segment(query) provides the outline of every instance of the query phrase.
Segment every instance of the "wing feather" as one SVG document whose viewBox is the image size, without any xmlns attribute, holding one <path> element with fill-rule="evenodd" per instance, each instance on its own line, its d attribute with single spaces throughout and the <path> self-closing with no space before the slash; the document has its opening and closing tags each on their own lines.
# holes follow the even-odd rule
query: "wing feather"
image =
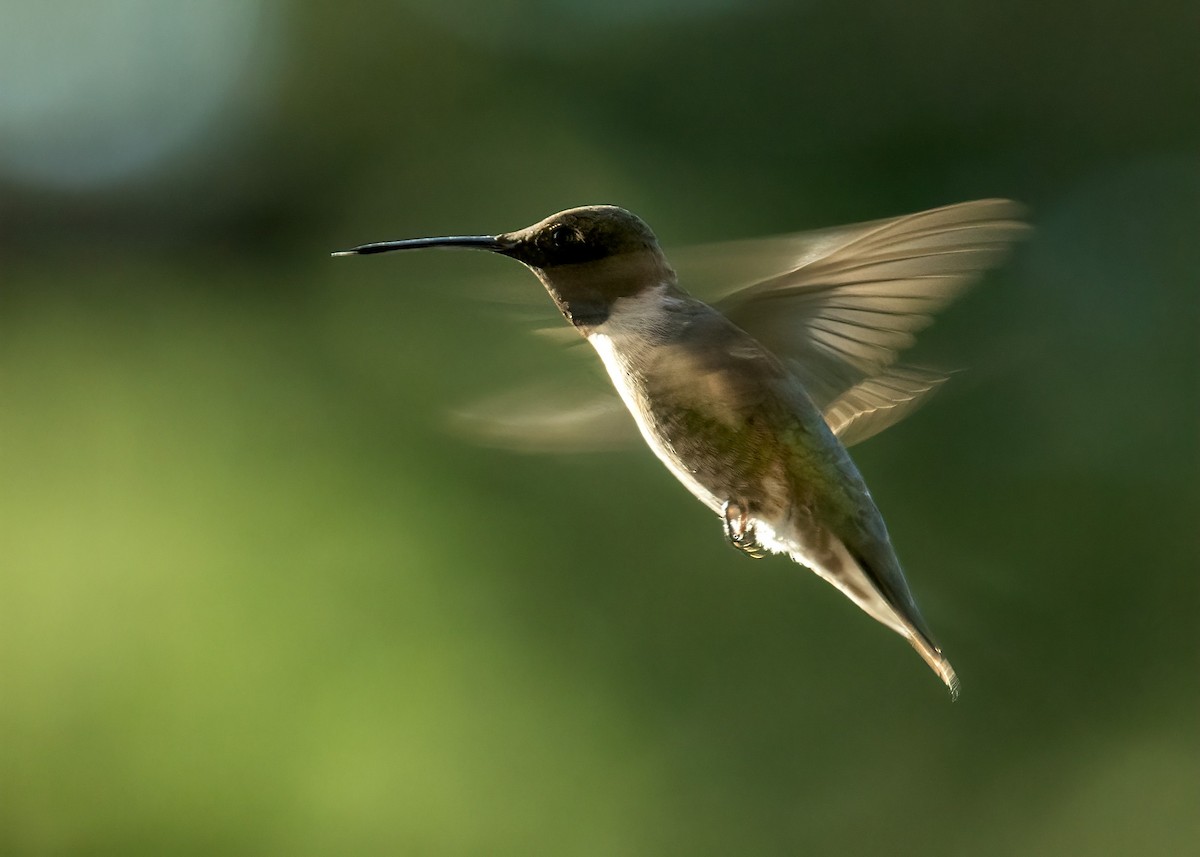
<svg viewBox="0 0 1200 857">
<path fill-rule="evenodd" d="M 1012 201 L 993 199 L 959 204 L 880 221 L 813 234 L 800 234 L 753 242 L 759 254 L 775 256 L 780 269 L 727 295 L 714 305 L 792 367 L 843 442 L 858 442 L 907 415 L 946 379 L 943 374 L 907 367 L 891 371 L 900 353 L 912 346 L 917 333 L 931 323 L 934 314 L 956 297 L 986 269 L 1001 260 L 1011 244 L 1029 228 L 1020 218 L 1020 207 Z"/>
</svg>

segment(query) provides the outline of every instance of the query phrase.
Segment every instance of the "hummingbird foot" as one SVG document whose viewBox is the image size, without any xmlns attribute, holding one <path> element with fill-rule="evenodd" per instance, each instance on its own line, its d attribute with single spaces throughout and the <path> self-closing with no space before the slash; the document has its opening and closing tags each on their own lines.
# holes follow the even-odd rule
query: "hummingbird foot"
<svg viewBox="0 0 1200 857">
<path fill-rule="evenodd" d="M 725 534 L 727 539 L 732 546 L 753 558 L 763 558 L 768 552 L 758 541 L 749 514 L 744 506 L 734 501 L 727 501 L 722 508 Z"/>
</svg>

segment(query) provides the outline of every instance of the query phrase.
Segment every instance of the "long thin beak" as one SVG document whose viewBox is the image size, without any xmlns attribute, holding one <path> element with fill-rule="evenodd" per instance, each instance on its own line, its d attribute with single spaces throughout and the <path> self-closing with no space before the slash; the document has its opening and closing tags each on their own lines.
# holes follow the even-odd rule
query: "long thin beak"
<svg viewBox="0 0 1200 857">
<path fill-rule="evenodd" d="M 332 256 L 341 256 L 364 255 L 388 252 L 397 250 L 420 249 L 434 247 L 450 247 L 479 249 L 502 253 L 514 247 L 514 242 L 501 236 L 448 236 L 388 241 L 364 244 L 347 250 L 332 252 Z"/>
</svg>

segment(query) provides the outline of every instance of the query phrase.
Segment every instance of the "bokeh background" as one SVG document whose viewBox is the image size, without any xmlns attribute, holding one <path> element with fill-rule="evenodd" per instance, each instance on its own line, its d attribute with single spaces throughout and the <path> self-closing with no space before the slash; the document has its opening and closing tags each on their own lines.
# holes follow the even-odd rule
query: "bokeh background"
<svg viewBox="0 0 1200 857">
<path fill-rule="evenodd" d="M 1197 662 L 1200 212 L 1200 8 L 1193 2 L 706 0 L 440 2 L 6 0 L 0 17 L 0 854 L 857 855 L 1181 855 L 1200 842 Z M 645 216 L 669 247 L 872 219 L 987 195 L 1024 200 L 1038 231 L 923 337 L 918 357 L 968 368 L 922 412 L 855 450 L 924 608 L 964 681 L 956 704 L 910 649 L 815 578 L 779 558 L 753 564 L 724 545 L 718 524 L 647 452 L 531 457 L 469 445 L 445 427 L 448 410 L 549 369 L 592 384 L 600 372 L 528 334 L 554 311 L 519 265 L 469 252 L 331 260 L 328 251 L 374 239 L 515 229 L 569 205 L 614 201 Z M 493 298 L 527 292 L 534 313 Z"/>
</svg>

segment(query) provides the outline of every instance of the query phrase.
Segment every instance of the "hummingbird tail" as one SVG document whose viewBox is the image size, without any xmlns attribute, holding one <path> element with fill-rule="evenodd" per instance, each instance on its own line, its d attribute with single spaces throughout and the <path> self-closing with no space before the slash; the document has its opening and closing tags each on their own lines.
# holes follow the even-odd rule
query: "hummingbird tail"
<svg viewBox="0 0 1200 857">
<path fill-rule="evenodd" d="M 883 577 L 864 559 L 831 534 L 816 541 L 817 549 L 810 548 L 799 531 L 787 527 L 781 534 L 765 522 L 755 520 L 757 539 L 769 550 L 784 553 L 833 585 L 870 616 L 904 637 L 948 688 L 952 699 L 958 699 L 960 684 L 955 671 L 931 637 L 910 594 L 893 556 L 886 557 L 882 565 L 891 572 Z"/>
<path fill-rule="evenodd" d="M 843 544 L 844 555 L 834 559 L 830 573 L 818 572 L 840 589 L 870 616 L 903 636 L 948 688 L 952 701 L 958 699 L 960 686 L 959 680 L 953 668 L 935 642 L 911 594 L 889 545 L 876 563 L 869 562 L 866 557 Z"/>
<path fill-rule="evenodd" d="M 948 688 L 952 700 L 957 700 L 960 690 L 960 683 L 955 671 L 940 649 L 917 631 L 905 635 L 913 647 L 934 672 L 938 675 Z"/>
</svg>

